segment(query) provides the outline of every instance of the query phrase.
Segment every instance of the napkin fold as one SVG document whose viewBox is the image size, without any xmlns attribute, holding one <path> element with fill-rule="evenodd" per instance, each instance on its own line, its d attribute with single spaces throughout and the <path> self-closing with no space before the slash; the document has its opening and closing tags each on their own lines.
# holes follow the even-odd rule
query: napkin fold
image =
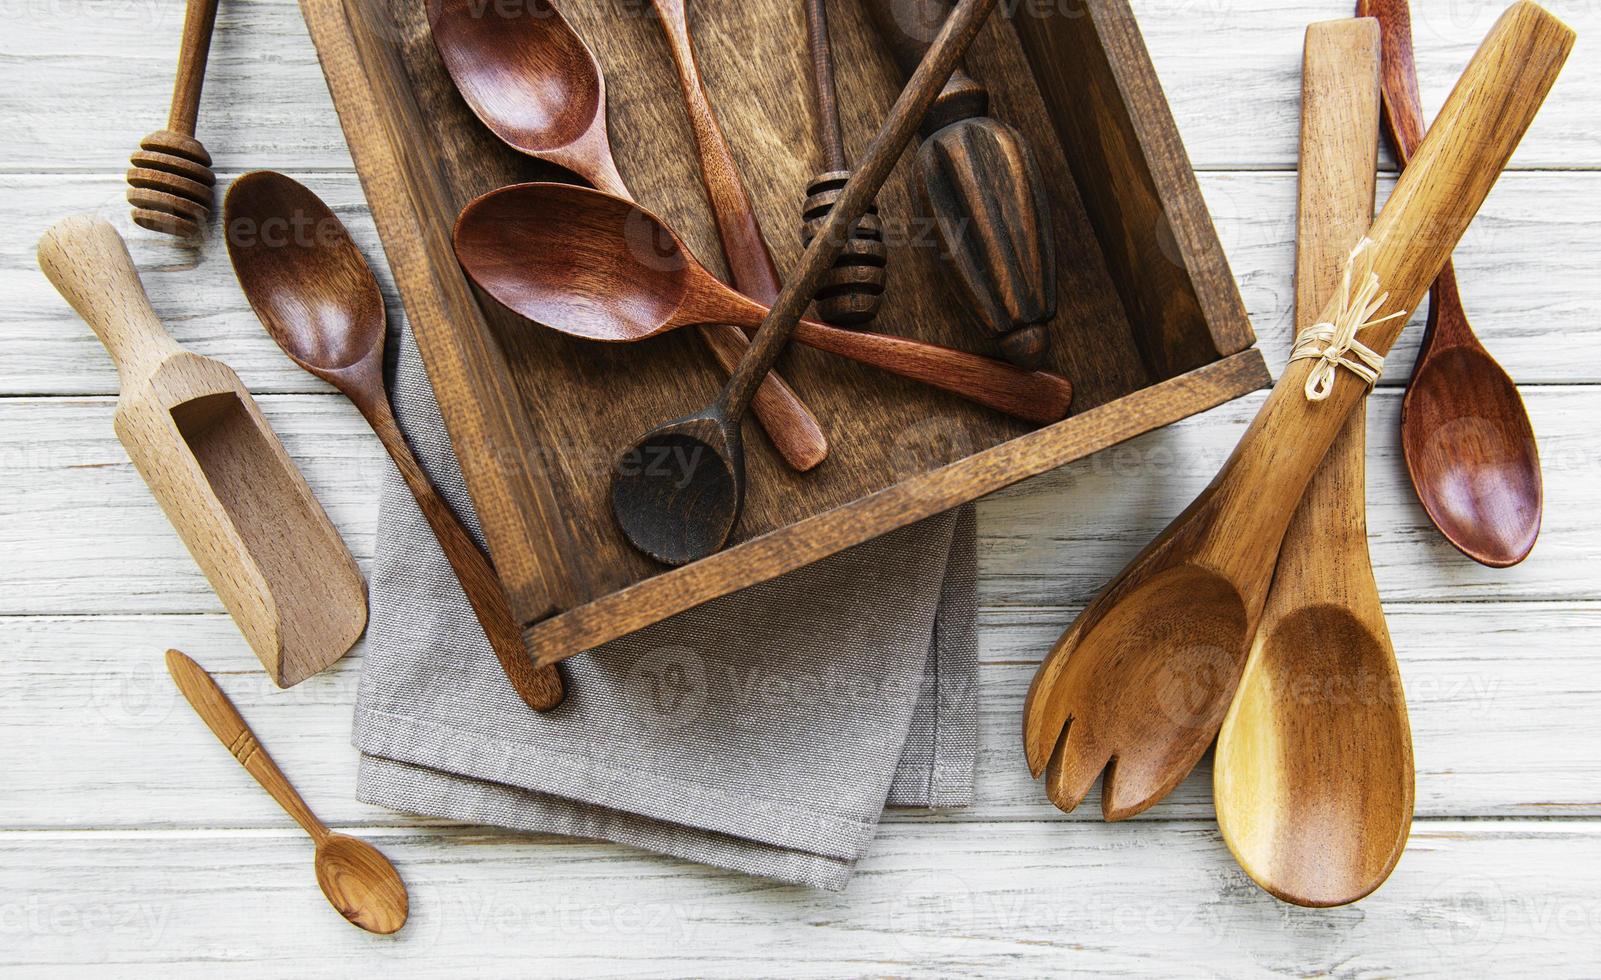
<svg viewBox="0 0 1601 980">
<path fill-rule="evenodd" d="M 546 715 L 530 711 L 507 683 L 437 543 L 397 474 L 391 470 L 384 483 L 371 591 L 371 627 L 356 709 L 353 742 L 361 753 L 357 794 L 362 801 L 411 812 L 526 831 L 605 839 L 711 865 L 828 889 L 842 889 L 870 844 L 885 806 L 958 807 L 972 802 L 977 736 L 974 521 L 970 507 L 925 520 L 791 573 L 701 606 L 565 662 L 568 700 Z M 433 394 L 409 331 L 402 331 L 391 390 L 397 416 L 425 471 L 481 543 L 480 531 Z"/>
</svg>

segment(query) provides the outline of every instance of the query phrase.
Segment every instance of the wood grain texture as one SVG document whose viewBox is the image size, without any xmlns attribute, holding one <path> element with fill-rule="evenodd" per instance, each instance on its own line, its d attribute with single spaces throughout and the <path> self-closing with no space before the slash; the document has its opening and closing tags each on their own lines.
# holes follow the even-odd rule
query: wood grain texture
<svg viewBox="0 0 1601 980">
<path fill-rule="evenodd" d="M 508 586 L 514 611 L 531 624 L 641 580 L 658 568 L 630 549 L 612 523 L 604 481 L 594 478 L 625 446 L 640 418 L 673 418 L 710 399 L 713 381 L 677 337 L 654 341 L 649 352 L 600 349 L 531 329 L 498 310 L 463 310 L 448 318 L 449 336 L 436 343 L 425 335 L 444 331 L 447 318 L 409 311 L 457 447 L 490 444 L 499 449 L 489 461 L 461 453 L 495 562 Z M 422 12 L 413 5 L 352 7 L 354 18 L 328 0 L 308 0 L 305 9 L 332 84 L 342 109 L 359 157 L 371 153 L 367 190 L 399 280 L 427 286 L 439 311 L 468 302 L 454 270 L 434 249 L 457 207 L 481 191 L 540 172 L 477 129 L 433 53 L 394 45 L 390 37 L 421 37 Z M 830 441 L 850 443 L 857 450 L 798 482 L 765 451 L 753 452 L 740 540 L 752 540 L 804 516 L 832 512 L 841 523 L 860 519 L 839 506 L 889 486 L 907 473 L 900 445 L 932 418 L 954 435 L 928 451 L 915 471 L 926 471 L 1024 432 L 1016 424 L 883 380 L 865 381 L 854 367 L 794 351 L 780 365 L 830 427 Z M 1055 196 L 1059 253 L 1085 257 L 1061 276 L 1058 371 L 1084 380 L 1075 397 L 1088 409 L 1154 381 L 1137 355 L 1121 302 L 1106 277 L 1060 150 L 1009 24 L 993 19 L 970 52 L 1011 120 L 1035 144 Z M 758 32 L 743 15 L 712 8 L 697 17 L 701 67 L 760 218 L 779 221 L 805 179 L 806 162 L 787 148 L 807 142 L 804 88 L 791 83 L 805 71 L 799 10 L 789 8 Z M 582 8 L 564 11 L 594 51 L 614 92 L 632 93 L 609 114 L 613 148 L 636 196 L 680 231 L 698 256 L 712 255 L 713 233 L 689 172 L 693 139 L 658 80 L 669 60 L 655 24 Z M 936 255 L 912 247 L 900 285 L 890 285 L 897 314 L 880 328 L 938 341 L 956 341 L 962 327 L 949 316 Z M 864 72 L 856 87 L 865 94 L 844 119 L 848 134 L 875 130 L 899 84 L 858 28 L 835 58 Z M 588 384 L 625 373 L 639 395 L 561 410 L 572 378 Z M 450 395 L 487 388 L 519 399 L 490 405 Z M 669 603 L 681 611 L 727 584 L 708 584 Z M 440 133 L 439 139 L 391 143 L 383 134 L 396 130 Z M 902 173 L 880 195 L 881 207 L 908 191 Z M 1211 337 L 1199 302 L 1189 328 Z M 904 515 L 892 509 L 876 534 L 896 527 Z M 775 240 L 780 268 L 792 266 L 796 242 L 785 256 Z M 417 156 L 416 146 L 439 145 L 439 159 Z M 1192 182 L 1172 192 L 1181 201 L 1194 189 Z M 368 76 L 385 79 L 371 96 Z M 1094 33 L 1073 43 L 1099 44 Z"/>
<path fill-rule="evenodd" d="M 37 260 L 48 278 L 91 327 L 117 363 L 122 392 L 117 403 L 114 428 L 130 458 L 203 573 L 257 653 L 269 676 L 281 687 L 293 686 L 338 660 L 363 633 L 367 616 L 365 583 L 339 534 L 237 376 L 226 365 L 183 350 L 167 335 L 148 300 L 123 241 L 106 221 L 81 215 L 58 222 L 41 238 Z"/>
<path fill-rule="evenodd" d="M 187 4 L 167 127 L 146 136 L 130 159 L 134 167 L 126 173 L 135 223 L 150 230 L 189 237 L 199 234 L 206 226 L 213 200 L 214 176 L 209 153 L 194 136 L 206 64 L 219 0 L 189 0 Z"/>
</svg>

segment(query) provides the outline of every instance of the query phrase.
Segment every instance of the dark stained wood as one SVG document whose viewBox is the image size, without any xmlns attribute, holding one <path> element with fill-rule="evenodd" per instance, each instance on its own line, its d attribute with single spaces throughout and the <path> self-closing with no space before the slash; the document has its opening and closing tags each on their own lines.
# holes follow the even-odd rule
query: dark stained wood
<svg viewBox="0 0 1601 980">
<path fill-rule="evenodd" d="M 511 612 L 491 564 L 429 480 L 404 439 L 391 409 L 383 374 L 386 313 L 377 281 L 341 222 L 315 194 L 287 176 L 259 170 L 240 177 L 231 186 L 223 208 L 226 243 L 234 271 L 250 303 L 270 335 L 296 364 L 345 393 L 370 423 L 407 484 L 434 533 L 502 667 L 517 693 L 536 711 L 551 710 L 564 699 L 564 685 L 559 673 L 533 666 L 520 641 L 521 626 Z"/>
<path fill-rule="evenodd" d="M 1013 20 L 1077 185 L 1145 363 L 1154 377 L 1169 377 L 1252 345 L 1255 340 L 1236 286 L 1127 0 L 1070 0 L 1065 4 L 1031 8 Z"/>
<path fill-rule="evenodd" d="M 129 161 L 134 165 L 125 175 L 130 187 L 126 197 L 133 207 L 133 221 L 144 228 L 184 237 L 195 237 L 205 227 L 213 202 L 215 180 L 208 151 L 193 137 L 218 0 L 189 0 L 186 10 L 168 126 L 145 137 Z"/>
<path fill-rule="evenodd" d="M 802 209 L 802 237 L 809 246 L 850 176 L 844 147 L 827 14 L 827 0 L 805 0 L 806 22 L 814 89 L 817 139 L 822 149 L 824 170 L 809 183 Z M 871 202 L 862 219 L 851 229 L 850 236 L 815 296 L 817 315 L 822 321 L 839 326 L 859 327 L 871 322 L 879 309 L 887 279 L 887 250 L 876 204 Z"/>
<path fill-rule="evenodd" d="M 438 59 L 420 5 L 399 0 L 302 0 L 302 6 L 408 313 L 514 613 L 527 624 L 565 615 L 524 633 L 532 651 L 564 656 L 811 561 L 1263 385 L 1268 377 L 1255 352 L 1143 394 L 1159 378 L 1147 366 L 1039 88 L 1009 21 L 992 17 L 967 54 L 972 70 L 989 82 L 992 105 L 1032 143 L 1051 196 L 1058 256 L 1058 314 L 1048 367 L 1074 380 L 1077 416 L 1038 432 L 1024 455 L 1004 448 L 1031 428 L 938 392 L 793 344 L 780 363 L 844 450 L 804 477 L 793 474 L 759 441 L 746 439 L 749 494 L 729 551 L 669 573 L 626 543 L 610 512 L 608 470 L 643 420 L 678 416 L 709 400 L 719 386 L 714 365 L 688 336 L 662 336 L 641 345 L 601 345 L 538 329 L 493 302 L 478 302 L 451 251 L 450 230 L 461 207 L 483 192 L 517 181 L 560 177 L 560 170 L 511 151 L 476 121 Z M 709 4 L 692 11 L 703 75 L 760 219 L 770 228 L 792 219 L 795 200 L 815 169 L 803 12 L 793 3 L 761 0 L 760 7 Z M 691 251 L 718 272 L 717 238 L 695 171 L 692 135 L 670 84 L 671 58 L 655 23 L 582 3 L 563 9 L 605 70 L 611 99 L 609 129 L 620 170 L 639 199 L 680 233 Z M 907 216 L 916 214 L 911 167 L 902 164 L 877 196 L 897 256 L 875 330 L 953 346 L 971 345 L 972 329 L 954 310 L 958 299 L 928 230 Z M 852 99 L 840 106 L 847 152 L 856 156 L 902 86 L 901 75 L 855 3 L 832 9 L 835 66 Z M 1177 322 L 1210 346 L 1215 333 L 1249 343 L 1249 329 L 1230 280 L 1225 301 L 1192 297 L 1193 317 Z M 1058 58 L 1103 58 L 1101 34 L 1067 18 L 1048 18 L 1044 29 L 1063 32 Z M 1154 168 L 1136 143 L 1132 159 L 1159 174 L 1181 169 L 1185 183 L 1162 190 L 1194 222 L 1207 220 L 1187 164 Z M 1212 237 L 1176 254 L 1179 262 L 1225 268 Z M 779 269 L 793 268 L 801 241 L 780 235 L 769 242 Z M 1051 93 L 1082 113 L 1084 92 Z M 1172 124 L 1161 101 L 1138 111 Z M 1145 59 L 1143 49 L 1117 48 L 1112 57 Z"/>
<path fill-rule="evenodd" d="M 634 202 L 567 184 L 536 182 L 498 189 L 470 203 L 458 220 L 455 233 L 457 255 L 472 280 L 497 301 L 535 323 L 591 340 L 635 342 L 702 322 L 728 322 L 754 330 L 768 313 L 768 308 L 716 280 L 687 251 L 674 232 Z M 934 387 L 1027 421 L 1046 424 L 1066 417 L 1074 390 L 1066 378 L 903 337 L 845 331 L 812 321 L 799 321 L 792 336 L 796 340 Z"/>
<path fill-rule="evenodd" d="M 428 0 L 429 33 L 462 96 L 485 125 L 509 145 L 530 157 L 558 164 L 602 190 L 626 198 L 633 197 L 616 169 L 608 137 L 605 79 L 589 48 L 548 0 L 529 0 L 528 6 L 485 6 L 472 0 Z M 787 465 L 804 473 L 822 462 L 829 449 L 819 422 L 784 379 L 774 372 L 765 379 L 754 400 L 755 413 Z M 731 234 L 735 236 L 748 286 L 769 299 L 777 294 L 777 275 L 745 202 L 741 218 L 731 218 Z M 703 97 L 697 119 L 697 146 L 713 157 L 725 176 L 715 182 L 723 206 L 738 210 L 745 196 L 726 152 L 719 154 L 711 144 L 722 141 Z M 698 333 L 724 371 L 731 372 L 746 351 L 746 337 L 728 325 L 704 325 Z M 697 76 L 691 72 L 687 83 L 699 94 Z"/>
<path fill-rule="evenodd" d="M 1043 363 L 1050 344 L 1049 321 L 1056 315 L 1057 269 L 1050 205 L 1038 163 L 1027 141 L 1016 129 L 989 116 L 989 91 L 959 66 L 937 97 L 922 126 L 924 140 L 915 159 L 920 185 L 966 305 L 1010 361 L 1033 368 Z M 947 0 L 865 0 L 875 26 L 904 73 L 913 71 L 951 8 Z"/>
<path fill-rule="evenodd" d="M 1342 368 L 1323 401 L 1310 401 L 1305 389 L 1318 361 L 1306 358 L 1289 364 L 1233 453 L 1207 489 L 1090 603 L 1054 646 L 1034 677 L 1024 711 L 1024 749 L 1032 772 L 1045 774 L 1049 799 L 1064 811 L 1077 807 L 1102 772 L 1102 813 L 1108 821 L 1132 817 L 1163 799 L 1190 772 L 1212 741 L 1234 696 L 1262 612 L 1283 537 L 1308 484 L 1348 419 L 1368 395 L 1368 385 Z M 1385 292 L 1360 339 L 1381 356 L 1387 352 L 1482 203 L 1543 102 L 1573 45 L 1573 32 L 1534 3 L 1520 1 L 1507 9 L 1470 64 L 1368 233 L 1372 271 Z M 1341 297 L 1328 298 L 1313 322 L 1333 320 Z"/>
<path fill-rule="evenodd" d="M 1433 524 L 1455 547 L 1474 560 L 1492 567 L 1508 567 L 1524 561 L 1536 542 L 1543 518 L 1543 481 L 1533 428 L 1515 383 L 1478 340 L 1464 310 L 1453 265 L 1448 261 L 1433 287 L 1427 327 L 1402 405 L 1402 448 L 1410 479 Z M 1424 128 L 1413 52 L 1410 9 L 1407 0 L 1358 0 L 1359 12 L 1379 19 L 1383 29 L 1384 118 L 1398 159 L 1404 168 L 1422 139 Z"/>
</svg>

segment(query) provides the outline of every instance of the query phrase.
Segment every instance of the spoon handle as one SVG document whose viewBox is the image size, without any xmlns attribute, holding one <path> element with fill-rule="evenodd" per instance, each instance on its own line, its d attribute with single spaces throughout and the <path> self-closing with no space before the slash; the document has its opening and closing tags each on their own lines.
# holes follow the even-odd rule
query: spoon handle
<svg viewBox="0 0 1601 980">
<path fill-rule="evenodd" d="M 1358 0 L 1358 15 L 1376 17 L 1380 22 L 1382 59 L 1381 86 L 1384 123 L 1400 167 L 1404 169 L 1410 162 L 1425 134 L 1408 0 Z M 1419 355 L 1420 361 L 1441 323 L 1447 325 L 1441 335 L 1472 336 L 1462 303 L 1452 262 L 1448 259 L 1434 283 L 1431 298 L 1428 337 Z"/>
<path fill-rule="evenodd" d="M 720 399 L 722 410 L 731 422 L 741 417 L 757 385 L 776 361 L 819 285 L 850 238 L 850 229 L 860 220 L 873 197 L 877 194 L 956 64 L 994 7 L 997 0 L 960 0 L 930 49 L 895 102 L 886 121 L 868 147 L 824 222 L 757 332 L 744 361 L 730 379 Z"/>
<path fill-rule="evenodd" d="M 329 835 L 329 830 L 313 813 L 261 744 L 231 701 L 204 668 L 179 650 L 169 649 L 166 654 L 166 665 L 179 690 L 199 716 L 236 759 L 292 818 L 316 840 L 320 841 Z"/>
<path fill-rule="evenodd" d="M 549 711 L 561 703 L 565 694 L 562 677 L 555 666 L 535 667 L 522 642 L 521 629 L 508 604 L 501 582 L 489 560 L 474 542 L 448 503 L 439 495 L 406 442 L 385 399 L 379 404 L 363 411 L 402 476 L 439 543 L 508 680 L 523 700 L 536 711 Z"/>
</svg>

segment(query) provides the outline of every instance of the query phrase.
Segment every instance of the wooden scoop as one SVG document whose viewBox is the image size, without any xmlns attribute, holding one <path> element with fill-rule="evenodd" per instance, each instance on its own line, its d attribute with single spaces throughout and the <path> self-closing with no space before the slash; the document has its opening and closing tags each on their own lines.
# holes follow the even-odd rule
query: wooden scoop
<svg viewBox="0 0 1601 980">
<path fill-rule="evenodd" d="M 222 363 L 181 349 L 164 331 L 147 298 L 124 243 L 109 223 L 89 215 L 60 220 L 40 240 L 37 259 L 46 276 L 97 334 L 118 366 L 121 386 L 114 426 L 132 461 L 274 682 L 284 688 L 298 683 L 339 659 L 361 635 L 367 619 L 365 587 L 358 567 L 302 477 L 234 372 Z"/>
<path fill-rule="evenodd" d="M 1247 875 L 1284 901 L 1317 908 L 1347 904 L 1370 894 L 1390 875 L 1404 848 L 1411 823 L 1414 793 L 1412 742 L 1400 677 L 1369 559 L 1364 504 L 1365 406 L 1357 406 L 1311 482 L 1284 538 L 1267 603 L 1234 701 L 1219 732 L 1214 763 L 1214 800 L 1224 838 Z M 1298 329 L 1312 324 L 1325 301 L 1338 289 L 1345 260 L 1373 217 L 1379 118 L 1379 28 L 1372 18 L 1314 24 L 1307 31 L 1303 85 L 1299 223 L 1296 280 Z"/>
<path fill-rule="evenodd" d="M 512 614 L 493 566 L 431 483 L 408 446 L 391 409 L 383 375 L 386 312 L 377 280 L 341 222 L 315 194 L 291 178 L 267 170 L 242 175 L 231 185 L 224 205 L 229 257 L 246 297 L 273 339 L 297 365 L 333 385 L 350 398 L 382 442 L 429 523 L 505 673 L 523 700 L 537 711 L 549 711 L 563 700 L 563 679 L 554 667 L 535 668 L 521 641 L 521 626 Z"/>
<path fill-rule="evenodd" d="M 1344 367 L 1335 371 L 1325 400 L 1309 400 L 1307 383 L 1320 361 L 1292 361 L 1227 463 L 1206 491 L 1096 597 L 1049 653 L 1034 679 L 1024 711 L 1024 751 L 1033 773 L 1046 772 L 1048 795 L 1063 810 L 1074 809 L 1103 770 L 1102 811 L 1110 821 L 1134 816 L 1164 797 L 1188 774 L 1212 740 L 1233 697 L 1257 627 L 1285 530 L 1315 470 L 1368 387 Z M 1538 110 L 1573 44 L 1573 32 L 1533 2 L 1518 2 L 1502 16 L 1468 67 L 1368 235 L 1372 243 L 1359 264 L 1377 276 L 1386 297 L 1369 313 L 1359 339 L 1380 355 L 1389 351 L 1404 321 L 1384 318 L 1413 308 L 1443 265 Z M 1338 304 L 1331 301 L 1316 320 L 1333 322 Z"/>
<path fill-rule="evenodd" d="M 409 915 L 409 901 L 405 885 L 393 865 L 376 848 L 357 838 L 332 832 L 316 817 L 261 744 L 229 698 L 201 666 L 179 650 L 167 650 L 166 665 L 179 690 L 208 727 L 238 761 L 274 799 L 316 841 L 315 867 L 318 884 L 328 901 L 350 922 L 372 933 L 391 934 L 403 927 Z"/>
<path fill-rule="evenodd" d="M 497 189 L 471 202 L 458 219 L 454 235 L 456 254 L 471 278 L 495 299 L 522 316 L 565 333 L 593 340 L 620 342 L 638 341 L 697 323 L 724 322 L 755 328 L 769 309 L 720 282 L 703 267 L 661 219 L 630 201 L 566 183 L 528 183 Z M 1058 376 L 907 338 L 842 330 L 812 321 L 798 323 L 794 340 L 918 381 L 1032 422 L 1049 423 L 1065 417 L 1071 402 L 1072 384 Z"/>
<path fill-rule="evenodd" d="M 474 0 L 426 0 L 432 40 L 461 95 L 478 118 L 505 143 L 524 154 L 566 168 L 600 190 L 629 200 L 633 197 L 618 172 L 608 140 L 604 75 L 589 48 L 549 0 L 533 0 L 507 8 Z M 766 377 L 754 396 L 752 409 L 781 458 L 793 469 L 805 473 L 827 457 L 828 441 L 818 420 L 783 379 L 775 373 Z M 748 348 L 747 338 L 733 325 L 703 324 L 698 332 L 722 370 L 731 374 Z M 763 260 L 771 280 L 739 282 L 745 292 L 766 284 L 776 293 L 776 276 L 757 229 L 754 250 L 727 249 L 732 269 L 756 276 Z M 720 220 L 719 233 L 728 231 Z"/>
<path fill-rule="evenodd" d="M 1433 285 L 1427 327 L 1402 405 L 1402 448 L 1410 479 L 1430 519 L 1450 543 L 1472 559 L 1492 567 L 1508 567 L 1526 559 L 1537 539 L 1543 516 L 1543 481 L 1534 431 L 1515 383 L 1478 339 L 1464 311 L 1453 266 L 1448 262 Z M 1406 167 L 1423 136 L 1422 111 L 1414 62 L 1410 12 L 1407 0 L 1359 0 L 1359 14 L 1378 17 L 1383 29 L 1383 77 L 1385 117 L 1398 160 Z"/>
</svg>

